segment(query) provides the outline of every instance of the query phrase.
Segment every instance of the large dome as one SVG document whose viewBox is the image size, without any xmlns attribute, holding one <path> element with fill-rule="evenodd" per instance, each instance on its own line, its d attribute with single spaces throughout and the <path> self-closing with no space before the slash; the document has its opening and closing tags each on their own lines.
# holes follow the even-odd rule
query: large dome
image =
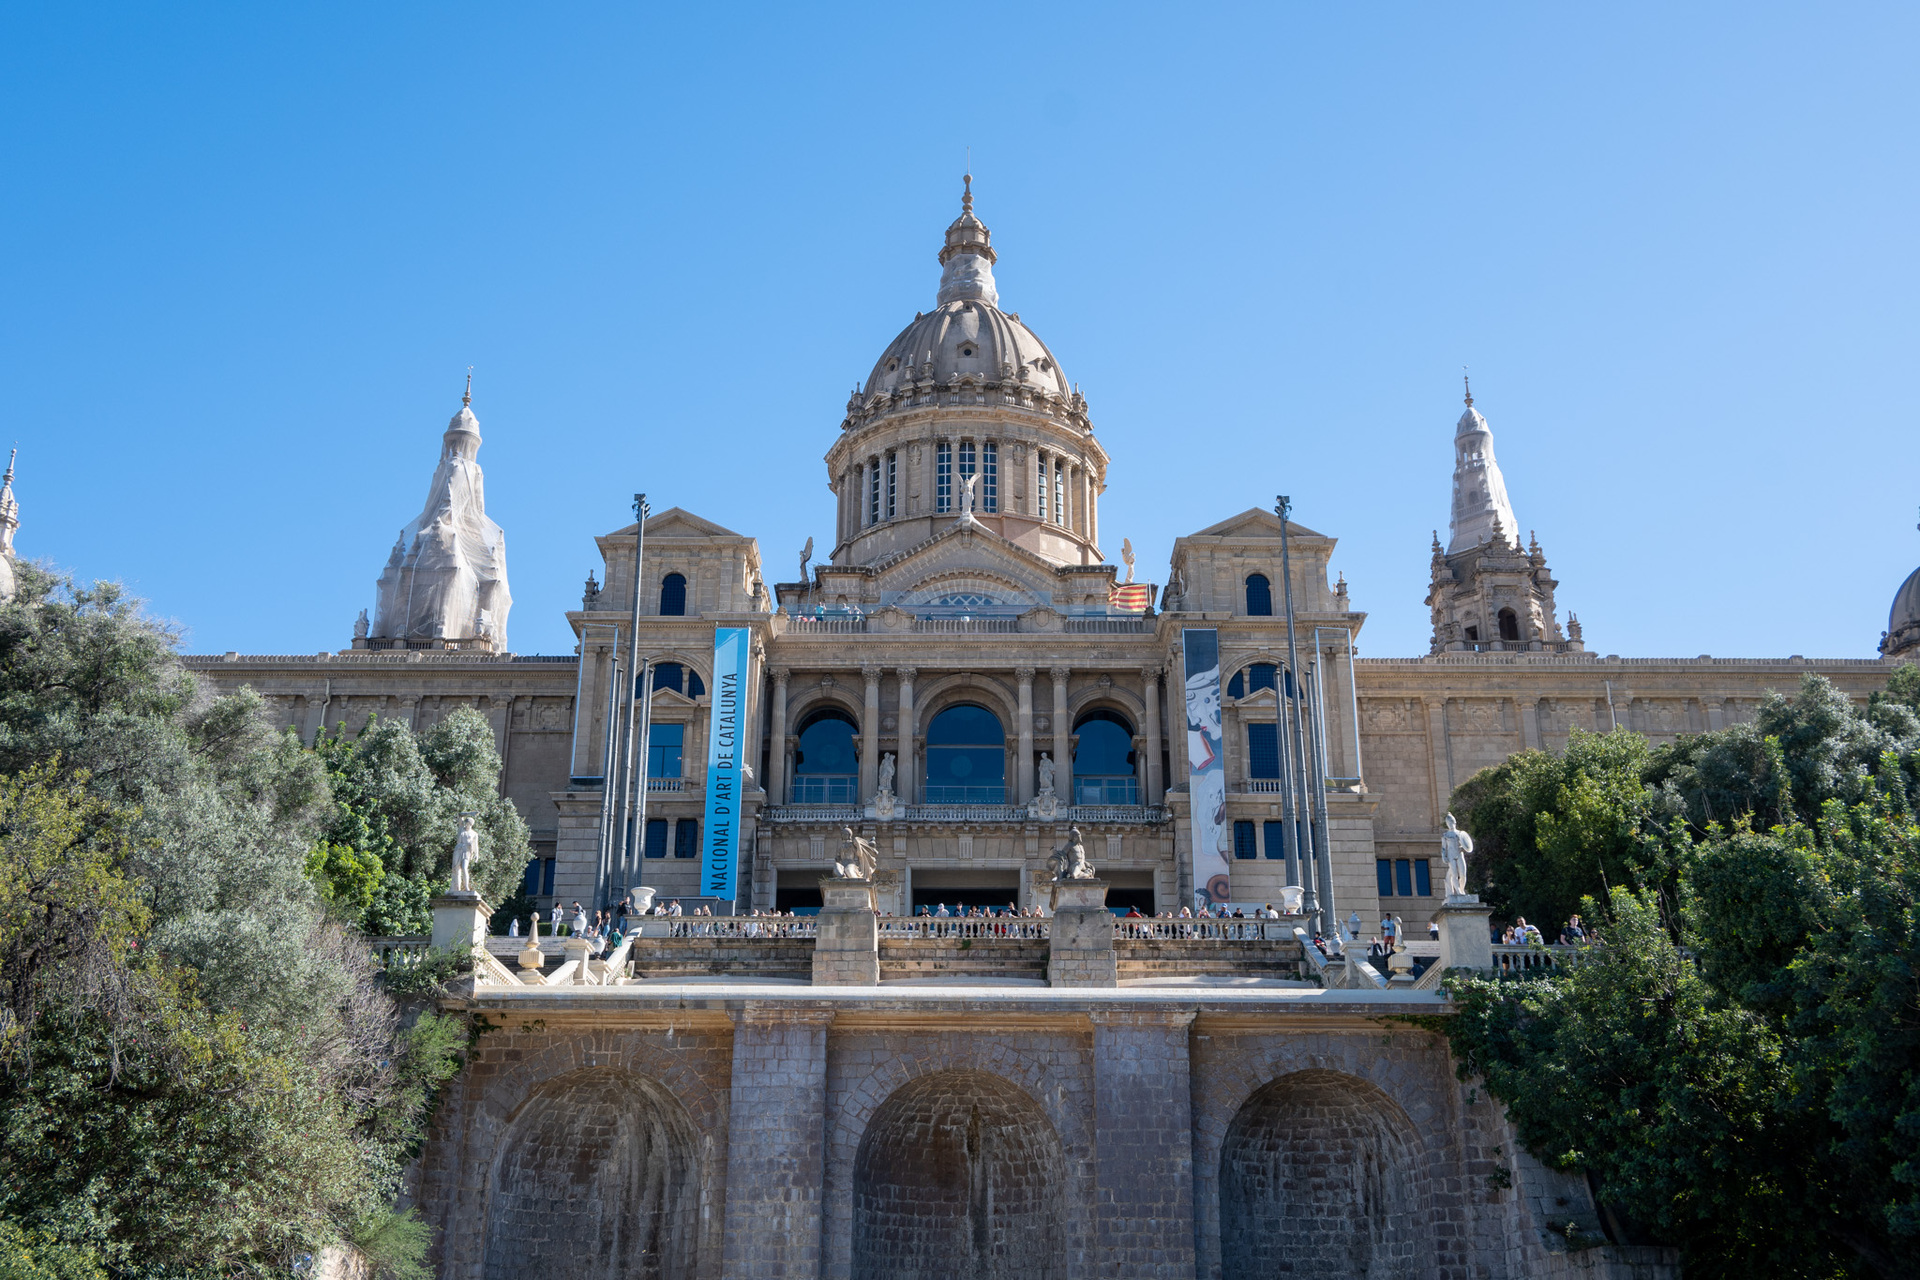
<svg viewBox="0 0 1920 1280">
<path fill-rule="evenodd" d="M 1881 645 L 1881 652 L 1890 658 L 1920 652 L 1920 569 L 1916 569 L 1905 581 L 1896 594 L 1890 613 L 1888 632 Z"/>
</svg>

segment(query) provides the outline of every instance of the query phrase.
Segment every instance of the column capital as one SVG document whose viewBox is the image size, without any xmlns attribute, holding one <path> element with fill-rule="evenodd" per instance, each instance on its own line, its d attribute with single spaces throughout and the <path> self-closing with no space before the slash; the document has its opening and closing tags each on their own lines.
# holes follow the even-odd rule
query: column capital
<svg viewBox="0 0 1920 1280">
<path fill-rule="evenodd" d="M 1065 665 L 1049 667 L 1049 673 L 1053 681 L 1057 684 L 1063 684 L 1067 681 L 1071 670 Z"/>
<path fill-rule="evenodd" d="M 1151 683 L 1158 681 L 1163 673 L 1163 668 L 1156 666 L 1144 666 L 1139 670 L 1144 681 Z"/>
<path fill-rule="evenodd" d="M 1015 675 L 1023 683 L 1031 682 L 1036 672 L 1036 668 L 1024 666 L 1015 668 Z"/>
<path fill-rule="evenodd" d="M 903 685 L 911 685 L 917 677 L 917 669 L 910 666 L 896 667 L 896 676 Z"/>
<path fill-rule="evenodd" d="M 783 667 L 769 667 L 769 672 L 778 684 L 787 684 L 791 675 L 791 668 Z"/>
<path fill-rule="evenodd" d="M 863 676 L 868 685 L 877 685 L 883 676 L 884 668 L 878 664 L 871 663 L 862 665 L 860 669 Z"/>
</svg>

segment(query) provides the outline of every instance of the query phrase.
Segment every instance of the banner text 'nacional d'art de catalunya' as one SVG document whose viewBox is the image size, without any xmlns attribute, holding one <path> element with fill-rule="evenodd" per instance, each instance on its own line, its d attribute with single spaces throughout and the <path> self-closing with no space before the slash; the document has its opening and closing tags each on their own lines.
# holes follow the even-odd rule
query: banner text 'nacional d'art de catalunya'
<svg viewBox="0 0 1920 1280">
<path fill-rule="evenodd" d="M 736 872 L 738 857 L 744 735 L 746 707 L 745 694 L 749 631 L 744 628 L 717 628 L 715 636 L 706 797 L 701 895 L 731 901 L 736 900 Z"/>
<path fill-rule="evenodd" d="M 1183 629 L 1184 689 L 1192 821 L 1192 884 L 1196 906 L 1229 901 L 1230 867 L 1223 844 L 1226 789 L 1224 776 L 1221 677 L 1217 629 Z"/>
</svg>

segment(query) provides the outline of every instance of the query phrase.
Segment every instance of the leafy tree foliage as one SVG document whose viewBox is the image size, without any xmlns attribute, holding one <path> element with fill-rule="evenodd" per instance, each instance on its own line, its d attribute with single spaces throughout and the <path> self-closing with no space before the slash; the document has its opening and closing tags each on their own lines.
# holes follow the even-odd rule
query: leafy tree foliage
<svg viewBox="0 0 1920 1280">
<path fill-rule="evenodd" d="M 1920 672 L 1906 667 L 1862 710 L 1822 679 L 1810 676 L 1793 697 L 1768 697 L 1753 722 L 1657 749 L 1593 748 L 1622 735 L 1573 743 L 1564 758 L 1541 757 L 1477 776 L 1466 800 L 1491 826 L 1495 856 L 1482 872 L 1515 902 L 1560 903 L 1579 892 L 1608 940 L 1561 974 L 1521 980 L 1449 979 L 1459 1015 L 1447 1024 L 1464 1073 L 1478 1073 L 1504 1102 L 1528 1148 L 1556 1165 L 1588 1169 L 1604 1199 L 1655 1237 L 1683 1246 L 1689 1276 L 1908 1276 L 1920 1237 L 1920 829 L 1914 818 L 1920 791 Z M 1593 795 L 1602 820 L 1580 816 Z M 1567 843 L 1564 832 L 1584 823 L 1584 838 Z M 1637 794 L 1626 763 L 1638 758 Z"/>
<path fill-rule="evenodd" d="M 381 1240 L 390 1273 L 407 1272 L 425 1244 L 418 1226 L 391 1220 L 402 1168 L 420 1137 L 433 1093 L 455 1068 L 467 1037 L 460 1021 L 429 1013 L 405 1027 L 359 932 L 330 912 L 308 868 L 364 911 L 370 874 L 352 845 L 343 853 L 322 840 L 335 813 L 325 760 L 267 725 L 251 692 L 209 700 L 173 659 L 174 638 L 111 586 L 83 588 L 22 565 L 18 597 L 0 609 L 0 1028 L 0 1273 L 32 1265 L 49 1274 L 173 1277 L 283 1273 L 294 1257 L 339 1238 Z M 460 781 L 458 734 L 444 774 Z"/>
</svg>

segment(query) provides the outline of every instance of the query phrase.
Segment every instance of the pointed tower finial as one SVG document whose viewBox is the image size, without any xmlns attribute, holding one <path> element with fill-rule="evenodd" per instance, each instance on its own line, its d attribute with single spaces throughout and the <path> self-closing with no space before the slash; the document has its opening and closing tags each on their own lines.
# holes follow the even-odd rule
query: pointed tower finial
<svg viewBox="0 0 1920 1280">
<path fill-rule="evenodd" d="M 1465 391 L 1464 399 L 1466 407 L 1471 408 L 1473 404 L 1473 398 L 1471 394 L 1470 379 L 1467 366 L 1463 365 L 1463 384 Z"/>
<path fill-rule="evenodd" d="M 466 385 L 463 397 L 463 406 L 470 407 L 471 401 L 471 390 L 473 375 L 473 366 L 469 365 L 467 370 Z"/>
<path fill-rule="evenodd" d="M 963 175 L 963 198 L 962 202 L 963 212 L 971 213 L 973 206 L 973 198 L 971 194 L 971 173 L 966 171 Z"/>
</svg>

